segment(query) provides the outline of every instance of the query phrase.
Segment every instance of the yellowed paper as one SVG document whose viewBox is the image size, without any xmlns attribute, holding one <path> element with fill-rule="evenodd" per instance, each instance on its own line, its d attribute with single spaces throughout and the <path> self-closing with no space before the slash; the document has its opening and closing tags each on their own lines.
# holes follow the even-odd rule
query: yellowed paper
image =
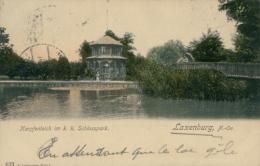
<svg viewBox="0 0 260 166">
<path fill-rule="evenodd" d="M 8 98 L 2 97 L 0 129 L 0 166 L 34 166 L 105 165 L 112 166 L 133 165 L 137 166 L 154 165 L 162 166 L 175 165 L 210 165 L 214 166 L 227 165 L 241 166 L 245 165 L 260 166 L 260 131 L 258 127 L 260 123 L 259 116 L 255 118 L 250 112 L 251 110 L 258 111 L 259 107 L 255 102 L 251 108 L 249 103 L 236 102 L 176 101 L 171 104 L 164 100 L 146 98 L 139 93 L 125 92 L 123 86 L 105 87 L 60 87 L 52 86 L 43 92 L 37 89 L 28 95 L 17 89 L 17 96 Z M 186 46 L 194 38 L 198 38 L 210 28 L 218 30 L 223 38 L 225 46 L 229 48 L 233 48 L 231 39 L 236 30 L 234 22 L 227 22 L 226 15 L 218 11 L 218 2 L 207 0 L 192 1 L 188 0 L 155 0 L 130 1 L 108 0 L 87 1 L 79 0 L 74 1 L 64 0 L 41 1 L 37 0 L 0 0 L 0 27 L 5 27 L 14 50 L 23 57 L 30 56 L 32 45 L 34 49 L 33 54 L 40 59 L 48 58 L 47 47 L 50 55 L 57 58 L 60 51 L 71 61 L 79 61 L 78 48 L 85 39 L 89 42 L 94 41 L 102 37 L 107 29 L 113 30 L 118 36 L 123 36 L 127 32 L 133 33 L 135 37 L 134 47 L 138 50 L 134 52 L 146 55 L 148 50 L 155 46 L 162 45 L 170 39 L 180 39 Z M 206 116 L 207 112 L 229 110 L 233 109 L 226 118 L 215 116 Z M 88 90 L 96 91 L 97 100 L 87 99 Z M 192 111 L 202 110 L 206 113 L 204 117 L 196 116 Z M 113 96 L 112 91 L 120 91 L 124 92 L 114 98 L 105 98 L 109 96 Z M 240 115 L 234 111 L 247 109 L 249 115 Z M 4 90 L 5 86 L 0 86 L 1 94 L 5 96 Z M 144 100 L 149 100 L 150 104 L 144 108 Z M 167 109 L 173 113 L 160 113 Z M 153 103 L 157 103 L 158 107 L 154 107 Z M 154 112 L 149 112 L 152 106 Z M 110 92 L 104 92 L 108 88 Z M 160 101 L 164 104 L 159 106 Z"/>
</svg>

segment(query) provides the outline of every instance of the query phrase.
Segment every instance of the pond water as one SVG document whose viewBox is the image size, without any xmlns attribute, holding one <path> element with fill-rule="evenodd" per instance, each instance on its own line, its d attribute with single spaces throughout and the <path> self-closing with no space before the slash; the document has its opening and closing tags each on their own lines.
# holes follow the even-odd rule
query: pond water
<svg viewBox="0 0 260 166">
<path fill-rule="evenodd" d="M 226 102 L 208 101 L 186 100 L 168 100 L 146 97 L 140 94 L 136 89 L 106 90 L 86 90 L 69 87 L 65 89 L 55 89 L 50 87 L 42 86 L 20 87 L 22 86 L 0 86 L 0 120 L 27 119 L 80 119 L 144 119 L 153 118 L 190 119 L 194 118 L 199 119 L 214 119 L 218 118 L 231 119 L 256 119 L 260 118 L 260 98 L 251 101 L 243 102 Z"/>
</svg>

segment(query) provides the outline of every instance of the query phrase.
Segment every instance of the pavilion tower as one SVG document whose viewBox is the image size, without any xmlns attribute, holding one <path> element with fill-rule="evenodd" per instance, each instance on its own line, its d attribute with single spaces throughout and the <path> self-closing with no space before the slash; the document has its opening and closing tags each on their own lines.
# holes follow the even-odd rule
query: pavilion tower
<svg viewBox="0 0 260 166">
<path fill-rule="evenodd" d="M 98 40 L 91 43 L 90 46 L 92 50 L 92 55 L 86 59 L 88 68 L 93 69 L 95 74 L 99 74 L 100 75 L 100 79 L 106 80 L 114 78 L 125 78 L 126 76 L 126 72 L 125 67 L 127 59 L 128 58 L 122 57 L 122 49 L 123 45 L 119 42 L 109 36 L 104 35 L 106 36 L 104 36 Z"/>
</svg>

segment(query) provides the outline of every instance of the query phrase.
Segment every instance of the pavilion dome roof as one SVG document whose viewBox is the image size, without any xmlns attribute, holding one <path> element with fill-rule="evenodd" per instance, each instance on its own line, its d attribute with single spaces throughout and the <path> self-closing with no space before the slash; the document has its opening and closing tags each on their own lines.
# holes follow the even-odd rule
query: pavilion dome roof
<svg viewBox="0 0 260 166">
<path fill-rule="evenodd" d="M 118 45 L 122 46 L 122 44 L 116 40 L 112 38 L 109 36 L 106 35 L 96 41 L 93 42 L 89 45 L 104 45 L 102 44 L 107 45 Z"/>
</svg>

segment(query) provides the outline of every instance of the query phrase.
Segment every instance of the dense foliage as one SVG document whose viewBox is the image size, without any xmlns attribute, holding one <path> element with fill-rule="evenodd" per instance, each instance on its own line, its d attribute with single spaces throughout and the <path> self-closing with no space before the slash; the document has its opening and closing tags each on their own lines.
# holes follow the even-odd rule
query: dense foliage
<svg viewBox="0 0 260 166">
<path fill-rule="evenodd" d="M 63 56 L 61 56 L 58 61 L 57 64 L 55 71 L 56 78 L 59 79 L 66 80 L 64 79 L 69 79 L 70 77 L 70 66 L 69 62 L 67 58 Z"/>
<path fill-rule="evenodd" d="M 154 60 L 156 63 L 161 64 L 171 63 L 175 62 L 180 58 L 181 58 L 184 53 L 186 52 L 186 48 L 185 47 L 182 43 L 182 42 L 178 40 L 174 41 L 175 40 L 170 40 L 162 46 L 153 47 L 153 48 L 149 50 L 147 54 L 147 58 L 150 59 Z"/>
<path fill-rule="evenodd" d="M 70 67 L 71 69 L 70 74 L 70 78 L 75 80 L 89 78 L 95 78 L 94 72 L 91 70 L 87 69 L 85 65 L 87 63 L 79 62 L 70 62 Z"/>
<path fill-rule="evenodd" d="M 198 40 L 194 39 L 190 43 L 188 47 L 189 52 L 195 57 L 196 61 L 205 62 L 214 62 L 227 61 L 229 57 L 231 57 L 233 52 L 230 51 L 225 49 L 223 45 L 222 38 L 221 40 L 220 35 L 217 31 L 213 31 L 213 33 L 209 28 L 207 34 L 203 33 L 202 37 L 199 39 Z"/>
<path fill-rule="evenodd" d="M 197 61 L 208 62 L 218 62 L 222 61 L 229 62 L 260 62 L 260 0 L 219 0 L 220 3 L 219 10 L 227 12 L 228 20 L 232 20 L 236 21 L 237 25 L 237 33 L 234 37 L 235 52 L 225 49 L 222 42 L 218 32 L 217 31 L 211 32 L 209 29 L 208 34 L 204 34 L 199 40 L 194 40 L 190 42 L 189 50 L 193 55 Z"/>
<path fill-rule="evenodd" d="M 247 100 L 254 97 L 255 93 L 259 92 L 259 82 L 248 79 L 233 79 L 225 77 L 222 73 L 214 70 L 204 70 L 200 69 L 194 70 L 179 70 L 162 66 L 157 64 L 153 60 L 144 58 L 141 56 L 135 56 L 133 52 L 134 48 L 132 45 L 134 41 L 133 37 L 134 35 L 130 33 L 126 33 L 123 38 L 119 38 L 111 31 L 107 31 L 106 34 L 121 42 L 123 45 L 123 56 L 127 58 L 126 70 L 127 74 L 126 80 L 136 81 L 140 86 L 144 94 L 151 97 L 156 97 L 168 99 L 189 99 L 212 100 L 221 100 L 236 101 Z M 12 49 L 12 47 L 5 46 L 0 48 L 0 75 L 7 75 L 11 78 L 18 76 L 25 79 L 29 77 L 35 79 L 58 79 L 65 80 L 72 79 L 93 78 L 95 77 L 93 71 L 87 69 L 85 65 L 85 61 L 69 63 L 67 58 L 61 56 L 58 61 L 54 59 L 46 61 L 41 61 L 37 63 L 25 60 L 18 56 Z M 193 46 L 200 49 L 200 45 L 204 40 Z M 219 47 L 222 47 L 221 42 L 217 41 Z M 229 54 L 228 50 L 222 50 L 228 54 Z M 209 37 L 205 37 L 206 41 Z"/>
<path fill-rule="evenodd" d="M 69 62 L 66 57 L 60 57 L 58 61 L 54 59 L 44 61 L 40 61 L 37 63 L 33 61 L 26 60 L 22 58 L 13 52 L 13 48 L 5 47 L 0 50 L 0 75 L 7 75 L 11 80 L 16 76 L 20 77 L 20 79 L 38 79 L 45 80 L 62 79 L 60 80 L 76 79 L 95 78 L 93 71 L 89 70 L 85 67 L 84 63 L 80 62 Z"/>
<path fill-rule="evenodd" d="M 6 46 L 7 43 L 8 45 L 9 39 L 9 34 L 5 34 L 5 32 L 6 28 L 2 27 L 0 27 L 0 49 L 1 49 Z"/>
<path fill-rule="evenodd" d="M 58 61 L 56 59 L 52 59 L 52 60 L 43 61 L 39 62 L 37 68 L 38 66 L 39 72 L 39 78 L 42 79 L 46 80 L 47 79 L 54 79 L 56 78 L 56 74 L 55 72 L 57 65 Z"/>
<path fill-rule="evenodd" d="M 85 62 L 87 57 L 91 56 L 92 51 L 90 46 L 88 42 L 85 40 L 80 46 L 79 50 L 78 48 L 79 54 L 81 57 L 82 62 Z"/>
<path fill-rule="evenodd" d="M 227 12 L 228 20 L 233 20 L 237 22 L 237 33 L 235 42 L 236 50 L 235 57 L 234 61 L 241 62 L 260 62 L 260 1 L 258 0 L 218 0 L 221 4 L 219 8 L 220 11 L 225 11 Z"/>
<path fill-rule="evenodd" d="M 212 100 L 218 100 L 237 101 L 246 100 L 254 97 L 255 93 L 259 90 L 260 85 L 258 84 L 252 83 L 252 80 L 239 80 L 225 77 L 225 75 L 215 70 L 205 70 L 201 69 L 191 70 L 179 70 L 172 68 L 165 67 L 157 64 L 153 60 L 144 58 L 141 56 L 135 56 L 132 51 L 133 49 L 127 49 L 129 44 L 133 44 L 133 35 L 124 35 L 130 37 L 131 40 L 126 41 L 132 41 L 124 45 L 125 51 L 122 55 L 128 58 L 126 69 L 128 71 L 127 74 L 126 80 L 136 81 L 140 86 L 143 93 L 147 96 L 152 97 L 156 97 L 168 99 L 189 99 Z M 219 45 L 221 53 L 225 55 L 228 58 L 233 55 L 231 51 L 224 49 L 221 42 L 217 32 L 213 32 L 209 31 L 208 35 L 205 35 L 205 39 L 217 37 Z M 125 38 L 120 38 L 115 35 L 111 30 L 106 34 L 121 42 Z M 213 59 L 217 59 L 220 55 L 214 54 Z M 196 43 L 200 44 L 200 40 Z"/>
<path fill-rule="evenodd" d="M 13 78 L 14 76 L 19 74 L 19 68 L 21 67 L 24 60 L 17 55 L 13 50 L 11 47 L 5 47 L 1 49 L 0 50 L 0 75 L 8 75 L 8 77 Z"/>
<path fill-rule="evenodd" d="M 212 100 L 217 100 L 238 101 L 253 98 L 254 94 L 259 90 L 259 85 L 252 84 L 249 80 L 239 80 L 225 77 L 225 75 L 215 70 L 205 70 L 201 69 L 191 70 L 180 70 L 166 67 L 159 65 L 152 61 L 140 57 L 136 57 L 135 63 L 136 69 L 136 74 L 133 79 L 138 82 L 144 94 L 150 97 L 158 97 L 168 99 L 189 99 Z"/>
<path fill-rule="evenodd" d="M 23 59 L 15 53 L 13 51 L 11 48 L 0 49 L 0 75 L 6 75 L 11 79 L 12 79 L 16 76 L 20 77 L 20 79 L 30 79 L 51 80 L 58 79 L 63 80 L 74 79 L 74 80 L 90 78 L 95 78 L 95 76 L 92 70 L 87 69 L 82 62 L 69 62 L 67 58 L 65 57 L 60 57 L 58 61 L 55 59 L 48 60 L 44 61 L 39 61 L 37 64 L 36 62 Z"/>
<path fill-rule="evenodd" d="M 79 53 L 82 58 L 81 62 L 69 62 L 66 57 L 60 57 L 58 61 L 56 59 L 52 59 L 44 61 L 40 61 L 37 63 L 33 61 L 23 59 L 14 52 L 12 46 L 8 44 L 9 40 L 9 35 L 4 33 L 6 28 L 0 27 L 0 75 L 5 75 L 12 79 L 17 76 L 21 79 L 38 79 L 47 80 L 58 79 L 65 80 L 72 79 L 95 78 L 93 71 L 87 69 L 87 64 L 86 66 L 85 58 L 91 55 L 91 49 L 86 41 L 80 46 Z"/>
<path fill-rule="evenodd" d="M 129 52 L 124 52 L 124 55 L 133 55 L 128 57 L 128 63 L 132 63 L 126 67 L 126 70 L 132 71 L 127 74 L 126 80 L 137 81 L 141 88 L 143 93 L 147 96 L 169 99 L 189 99 L 212 100 L 219 100 L 236 101 L 247 100 L 254 97 L 254 96 L 259 90 L 259 82 L 252 80 L 227 78 L 224 74 L 215 70 L 205 70 L 201 69 L 191 70 L 179 70 L 162 66 L 157 64 L 153 60 L 144 58 L 141 56 L 134 56 L 130 48 Z M 201 41 L 197 41 L 194 46 L 200 48 L 200 43 L 205 40 L 207 41 L 213 39 L 212 44 L 220 48 L 212 51 L 214 53 L 210 61 L 219 61 L 224 55 L 227 59 L 233 56 L 233 52 L 232 51 L 224 49 L 218 33 L 209 31 L 202 39 Z M 110 36 L 120 41 L 121 39 L 115 35 L 112 31 L 109 31 Z M 213 51 L 221 52 L 220 56 Z M 206 47 L 210 50 L 213 48 Z M 131 44 L 134 42 L 131 39 Z"/>
</svg>

